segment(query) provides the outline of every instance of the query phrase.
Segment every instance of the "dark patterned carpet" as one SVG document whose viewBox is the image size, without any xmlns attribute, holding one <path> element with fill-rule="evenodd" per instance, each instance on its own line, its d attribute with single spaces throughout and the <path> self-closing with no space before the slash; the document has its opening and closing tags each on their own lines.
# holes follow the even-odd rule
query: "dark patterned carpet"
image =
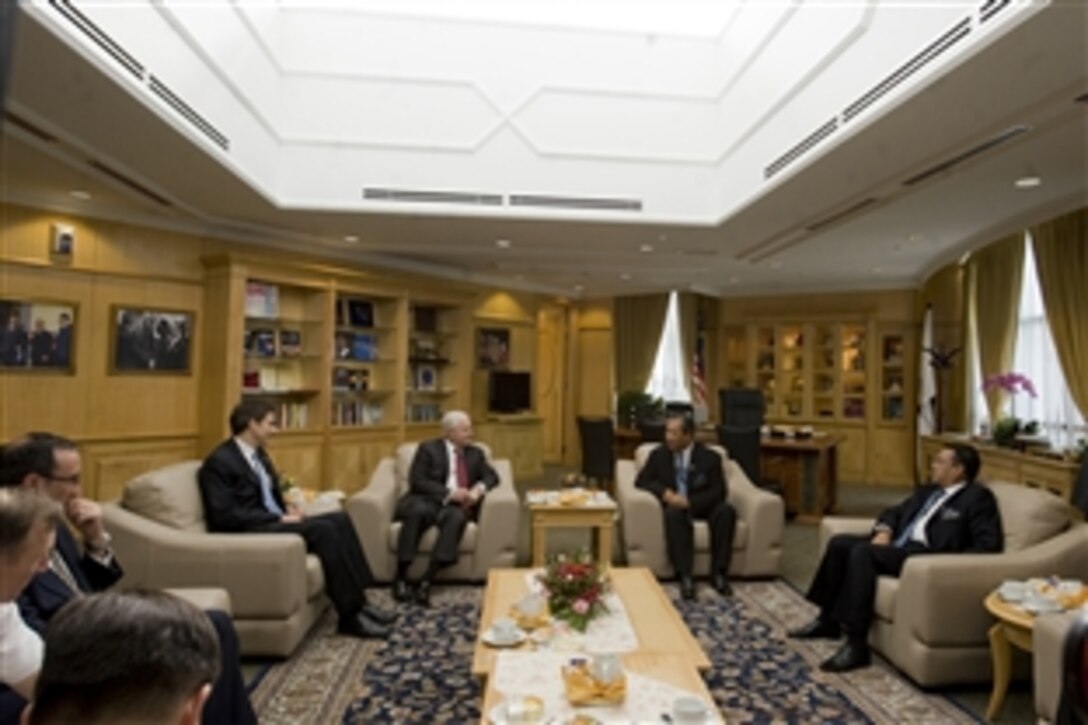
<svg viewBox="0 0 1088 725">
<path fill-rule="evenodd" d="M 785 640 L 784 629 L 805 622 L 813 611 L 794 589 L 781 582 L 736 583 L 736 597 L 724 599 L 704 588 L 696 602 L 681 602 L 674 587 L 666 587 L 676 606 L 714 663 L 705 680 L 728 723 L 814 722 L 843 723 L 950 723 L 978 721 L 946 698 L 921 692 L 884 662 L 846 676 L 821 674 L 814 666 L 834 649 L 835 643 Z M 396 723 L 479 722 L 481 690 L 469 673 L 482 591 L 481 587 L 439 587 L 430 610 L 408 607 L 388 642 L 365 642 L 333 635 L 333 616 L 327 615 L 288 662 L 273 665 L 264 674 L 252 696 L 263 723 Z"/>
</svg>

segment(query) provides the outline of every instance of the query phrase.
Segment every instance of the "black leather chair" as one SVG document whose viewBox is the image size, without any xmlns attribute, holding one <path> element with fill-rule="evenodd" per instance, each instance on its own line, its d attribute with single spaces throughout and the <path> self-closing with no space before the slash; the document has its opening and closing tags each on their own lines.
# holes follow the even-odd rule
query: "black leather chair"
<svg viewBox="0 0 1088 725">
<path fill-rule="evenodd" d="M 657 443 L 664 443 L 665 439 L 665 422 L 658 420 L 643 420 L 638 423 L 638 427 L 642 443 L 654 442 Z"/>
<path fill-rule="evenodd" d="M 783 489 L 780 480 L 763 476 L 761 448 L 761 432 L 759 427 L 726 425 L 717 425 L 716 429 L 718 440 L 731 459 L 735 460 L 751 481 L 757 486 L 778 495 L 783 495 Z M 773 457 L 771 461 L 772 470 L 780 471 L 782 461 L 780 457 Z"/>
<path fill-rule="evenodd" d="M 592 418 L 579 416 L 577 420 L 581 444 L 582 473 L 586 478 L 609 483 L 614 477 L 615 456 L 614 449 L 614 430 L 613 421 L 609 418 Z"/>
<path fill-rule="evenodd" d="M 740 388 L 719 389 L 719 403 L 721 414 L 721 424 L 739 427 L 754 427 L 758 429 L 763 425 L 765 405 L 762 392 L 756 389 Z"/>
</svg>

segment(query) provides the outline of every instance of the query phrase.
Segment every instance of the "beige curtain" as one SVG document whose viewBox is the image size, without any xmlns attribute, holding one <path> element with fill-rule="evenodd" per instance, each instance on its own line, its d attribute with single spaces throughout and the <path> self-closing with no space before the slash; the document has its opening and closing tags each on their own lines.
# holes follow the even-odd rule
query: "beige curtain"
<svg viewBox="0 0 1088 725">
<path fill-rule="evenodd" d="M 678 293 L 678 300 L 680 336 L 684 362 L 684 378 L 687 389 L 691 393 L 691 372 L 693 367 L 695 347 L 698 330 L 698 298 L 696 294 L 690 293 Z"/>
<path fill-rule="evenodd" d="M 978 332 L 977 318 L 975 269 L 974 265 L 968 264 L 963 270 L 963 282 L 964 286 L 962 303 L 963 307 L 962 346 L 961 356 L 965 394 L 963 396 L 961 415 L 963 422 L 962 430 L 975 435 L 979 431 L 971 429 L 977 419 L 975 413 L 976 390 L 983 383 L 979 378 L 979 366 L 975 364 L 977 360 Z"/>
<path fill-rule="evenodd" d="M 661 335 L 667 307 L 668 294 L 619 297 L 615 298 L 613 310 L 613 352 L 616 392 L 621 393 L 632 390 L 641 392 L 646 389 Z"/>
<path fill-rule="evenodd" d="M 975 301 L 975 319 L 978 335 L 978 347 L 983 379 L 996 374 L 1009 372 L 1013 363 L 1018 324 L 1018 313 L 1021 288 L 1024 253 L 1023 234 L 1018 234 L 990 245 L 972 255 L 970 263 L 973 268 Z M 986 397 L 991 422 L 998 420 L 1007 396 L 1004 390 L 996 388 L 987 392 Z"/>
<path fill-rule="evenodd" d="M 1072 396 L 1082 415 L 1088 418 L 1088 207 L 1031 229 L 1039 281 L 1049 325 L 1064 375 Z"/>
</svg>

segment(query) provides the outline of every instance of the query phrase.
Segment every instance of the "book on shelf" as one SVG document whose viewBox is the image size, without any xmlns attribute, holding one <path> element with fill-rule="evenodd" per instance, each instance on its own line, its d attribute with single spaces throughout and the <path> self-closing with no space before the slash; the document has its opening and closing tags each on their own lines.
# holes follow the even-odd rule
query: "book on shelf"
<svg viewBox="0 0 1088 725">
<path fill-rule="evenodd" d="M 355 334 L 352 343 L 352 359 L 363 362 L 371 362 L 377 360 L 377 345 L 374 336 L 367 334 Z"/>
<path fill-rule="evenodd" d="M 348 325 L 355 327 L 370 328 L 374 327 L 374 311 L 372 303 L 366 300 L 354 299 L 346 300 L 347 313 L 346 317 Z"/>
<path fill-rule="evenodd" d="M 302 343 L 301 331 L 297 330 L 292 330 L 284 329 L 280 331 L 280 356 L 293 357 L 301 355 L 302 350 L 301 341 Z"/>
<path fill-rule="evenodd" d="M 304 402 L 291 402 L 285 401 L 280 403 L 278 412 L 279 422 L 279 427 L 285 429 L 300 429 L 308 427 L 308 404 Z"/>
<path fill-rule="evenodd" d="M 333 425 L 380 425 L 384 417 L 384 407 L 381 402 L 365 401 L 334 401 L 332 407 L 332 417 L 331 421 Z"/>
<path fill-rule="evenodd" d="M 246 286 L 245 307 L 245 313 L 246 317 L 265 318 L 275 318 L 279 316 L 279 289 L 276 285 L 257 282 L 247 282 Z"/>
<path fill-rule="evenodd" d="M 256 328 L 257 329 L 246 330 L 244 338 L 245 352 L 247 355 L 255 357 L 272 357 L 276 356 L 276 333 L 274 329 Z"/>
<path fill-rule="evenodd" d="M 439 405 L 435 404 L 414 404 L 409 407 L 409 422 L 414 423 L 421 423 L 438 422 L 442 416 L 442 411 Z"/>
<path fill-rule="evenodd" d="M 438 309 L 432 306 L 415 306 L 413 309 L 413 331 L 420 333 L 436 333 L 438 330 Z"/>
</svg>

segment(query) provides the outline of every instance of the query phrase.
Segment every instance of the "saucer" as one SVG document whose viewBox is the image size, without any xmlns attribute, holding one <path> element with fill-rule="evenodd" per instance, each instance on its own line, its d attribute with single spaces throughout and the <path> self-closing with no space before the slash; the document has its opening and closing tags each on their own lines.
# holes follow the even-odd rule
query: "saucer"
<svg viewBox="0 0 1088 725">
<path fill-rule="evenodd" d="M 531 720 L 527 720 L 522 717 L 512 719 L 509 715 L 507 710 L 509 703 L 508 701 L 503 701 L 491 708 L 487 717 L 487 721 L 496 725 L 503 725 L 510 723 L 547 722 L 548 716 L 546 707 L 540 716 Z"/>
<path fill-rule="evenodd" d="M 1054 613 L 1063 611 L 1062 605 L 1053 599 L 1045 598 L 1029 598 L 1020 603 L 1020 606 L 1027 611 L 1034 614 L 1041 614 Z"/>
<path fill-rule="evenodd" d="M 516 631 L 515 636 L 508 640 L 496 638 L 494 631 L 488 628 L 481 636 L 481 640 L 488 646 L 499 648 L 506 648 L 519 646 L 526 641 L 527 637 L 526 633 L 520 629 Z"/>
</svg>

